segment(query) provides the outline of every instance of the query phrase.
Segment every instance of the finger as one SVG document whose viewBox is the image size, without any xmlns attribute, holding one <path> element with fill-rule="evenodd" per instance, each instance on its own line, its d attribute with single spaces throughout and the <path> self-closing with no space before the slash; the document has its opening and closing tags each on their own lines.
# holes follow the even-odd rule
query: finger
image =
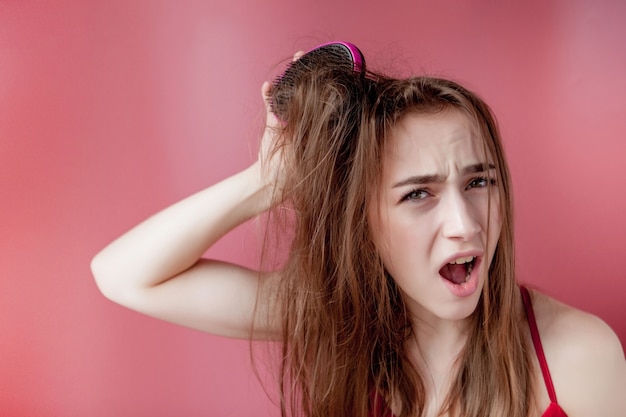
<svg viewBox="0 0 626 417">
<path fill-rule="evenodd" d="M 266 123 L 269 125 L 276 125 L 278 122 L 276 115 L 272 112 L 271 107 L 271 93 L 272 85 L 269 81 L 265 81 L 262 85 L 262 95 L 266 109 Z"/>
<path fill-rule="evenodd" d="M 269 81 L 264 81 L 261 88 L 262 96 L 265 102 L 266 101 L 270 98 L 270 97 L 272 85 L 271 84 Z"/>
<path fill-rule="evenodd" d="M 298 51 L 293 55 L 292 62 L 297 60 L 301 58 L 305 53 L 306 52 L 301 50 L 299 51 Z"/>
<path fill-rule="evenodd" d="M 268 110 L 271 104 L 271 93 L 272 85 L 269 81 L 265 81 L 262 85 L 261 91 L 262 93 L 262 97 L 264 101 L 266 107 Z"/>
</svg>

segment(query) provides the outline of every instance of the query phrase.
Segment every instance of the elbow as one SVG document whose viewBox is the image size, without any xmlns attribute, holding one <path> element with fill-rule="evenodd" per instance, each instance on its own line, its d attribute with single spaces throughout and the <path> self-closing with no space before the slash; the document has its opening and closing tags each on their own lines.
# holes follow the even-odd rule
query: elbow
<svg viewBox="0 0 626 417">
<path fill-rule="evenodd" d="M 131 277 L 128 271 L 114 262 L 101 252 L 96 255 L 91 261 L 90 268 L 97 287 L 104 297 L 113 302 L 131 309 L 136 309 L 144 292 L 141 287 L 137 286 L 135 281 Z"/>
<path fill-rule="evenodd" d="M 123 292 L 116 283 L 114 274 L 106 261 L 100 252 L 91 260 L 90 266 L 91 272 L 97 287 L 102 294 L 108 299 L 117 303 L 121 303 L 121 296 Z"/>
</svg>

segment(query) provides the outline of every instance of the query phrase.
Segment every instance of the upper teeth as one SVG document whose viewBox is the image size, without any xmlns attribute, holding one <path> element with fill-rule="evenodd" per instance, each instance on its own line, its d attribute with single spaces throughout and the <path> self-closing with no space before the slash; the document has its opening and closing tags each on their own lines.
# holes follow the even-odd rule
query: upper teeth
<svg viewBox="0 0 626 417">
<path fill-rule="evenodd" d="M 452 264 L 461 264 L 468 263 L 474 260 L 476 258 L 473 256 L 470 256 L 466 257 L 461 257 L 449 263 Z"/>
</svg>

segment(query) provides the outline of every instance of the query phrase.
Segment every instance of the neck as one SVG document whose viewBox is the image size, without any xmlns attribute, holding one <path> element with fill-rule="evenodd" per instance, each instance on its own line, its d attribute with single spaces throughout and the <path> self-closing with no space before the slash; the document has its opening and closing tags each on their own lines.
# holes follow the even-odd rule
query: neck
<svg viewBox="0 0 626 417">
<path fill-rule="evenodd" d="M 414 358 L 421 358 L 427 365 L 448 364 L 452 364 L 461 352 L 467 340 L 467 326 L 465 323 L 453 322 L 446 322 L 434 327 L 426 323 L 417 323 L 413 324 L 413 337 L 408 346 L 409 350 L 410 356 Z"/>
<path fill-rule="evenodd" d="M 407 343 L 406 349 L 414 365 L 423 376 L 432 401 L 429 406 L 436 408 L 440 406 L 448 391 L 457 369 L 457 360 L 465 345 L 467 338 L 469 319 L 457 321 L 437 320 L 433 322 L 427 322 L 416 319 L 412 325 L 413 336 Z"/>
<path fill-rule="evenodd" d="M 428 321 L 414 319 L 411 326 L 413 335 L 406 343 L 405 348 L 411 362 L 420 375 L 427 391 L 427 410 L 421 415 L 440 415 L 440 411 L 447 396 L 457 368 L 456 361 L 466 343 L 469 320 L 455 321 L 444 321 L 440 320 Z M 399 415 L 401 411 L 396 397 L 390 405 L 394 415 Z"/>
</svg>

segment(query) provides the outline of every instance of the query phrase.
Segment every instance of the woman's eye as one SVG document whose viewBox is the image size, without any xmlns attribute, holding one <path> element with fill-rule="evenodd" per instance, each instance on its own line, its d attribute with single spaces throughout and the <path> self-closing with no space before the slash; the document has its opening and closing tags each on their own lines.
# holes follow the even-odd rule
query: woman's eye
<svg viewBox="0 0 626 417">
<path fill-rule="evenodd" d="M 467 189 L 478 188 L 484 188 L 488 186 L 489 185 L 496 185 L 496 180 L 493 178 L 478 177 L 471 180 L 467 187 Z"/>
<path fill-rule="evenodd" d="M 426 190 L 420 189 L 416 190 L 414 190 L 406 194 L 402 199 L 402 201 L 414 201 L 421 200 L 428 197 L 430 195 L 429 194 Z"/>
</svg>

